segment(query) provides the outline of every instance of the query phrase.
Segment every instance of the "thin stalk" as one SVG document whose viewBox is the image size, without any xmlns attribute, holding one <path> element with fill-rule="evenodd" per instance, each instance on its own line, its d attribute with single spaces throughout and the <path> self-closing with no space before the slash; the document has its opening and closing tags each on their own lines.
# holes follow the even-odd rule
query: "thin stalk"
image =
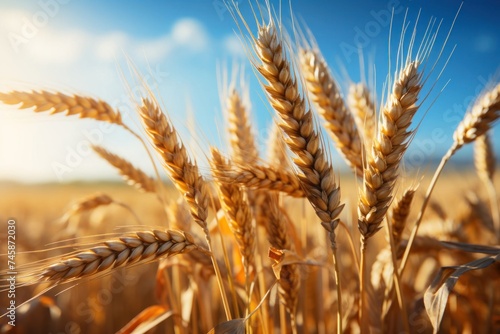
<svg viewBox="0 0 500 334">
<path fill-rule="evenodd" d="M 500 211 L 497 196 L 496 190 L 492 179 L 489 179 L 484 181 L 486 184 L 487 189 L 489 198 L 490 200 L 490 205 L 493 222 L 494 229 L 497 240 L 497 243 L 500 243 Z"/>
<path fill-rule="evenodd" d="M 127 210 L 134 218 L 139 224 L 140 225 L 144 225 L 140 218 L 137 215 L 130 206 L 124 203 L 120 202 L 113 202 L 116 204 Z"/>
<path fill-rule="evenodd" d="M 211 254 L 212 264 L 213 264 L 217 279 L 218 286 L 220 291 L 224 309 L 225 311 L 226 317 L 228 321 L 232 319 L 231 310 L 230 312 L 229 304 L 225 290 L 223 286 L 221 274 L 220 269 L 217 263 L 217 261 L 212 249 L 211 242 L 208 242 L 208 247 Z M 231 279 L 228 281 L 231 282 Z M 206 238 L 209 240 L 211 239 Z"/>
<path fill-rule="evenodd" d="M 282 334 L 286 334 L 287 332 L 287 323 L 285 306 L 281 303 L 279 303 L 279 307 L 280 323 L 281 332 Z"/>
<path fill-rule="evenodd" d="M 157 179 L 157 183 L 159 187 L 158 189 L 158 193 L 155 194 L 158 198 L 158 199 L 163 205 L 164 210 L 167 216 L 168 216 L 167 202 L 164 196 L 164 185 L 152 155 L 145 141 L 135 132 L 127 126 L 128 125 L 123 124 L 124 129 L 126 130 L 139 140 L 143 146 L 151 162 Z M 167 219 L 167 229 L 168 227 L 168 221 Z"/>
<path fill-rule="evenodd" d="M 333 249 L 333 258 L 335 273 L 336 286 L 337 294 L 337 333 L 343 333 L 342 318 L 342 301 L 341 284 L 340 273 L 337 254 L 337 250 Z"/>
<path fill-rule="evenodd" d="M 219 290 L 221 294 L 221 297 L 226 315 L 228 321 L 232 319 L 231 313 L 229 308 L 229 304 L 225 290 L 222 283 L 222 279 L 219 266 L 218 265 L 215 256 L 212 251 L 210 239 L 208 234 L 206 234 L 207 239 L 209 247 L 209 249 L 211 252 L 212 263 L 216 274 Z M 229 262 L 226 249 L 223 238 L 221 232 L 219 234 L 221 245 L 223 252 L 223 256 L 225 264 L 227 269 L 228 281 L 229 287 L 232 293 L 233 302 L 236 314 L 238 319 L 240 317 L 238 307 L 235 291 L 231 274 L 230 269 Z M 219 220 L 216 218 L 217 224 L 220 230 Z M 212 203 L 212 207 L 215 207 L 214 203 Z"/>
<path fill-rule="evenodd" d="M 406 247 L 399 269 L 399 275 L 402 275 L 408 260 L 412 245 L 415 239 L 421 222 L 427 206 L 430 199 L 431 194 L 444 167 L 449 160 L 458 149 L 458 144 L 457 146 L 456 141 L 444 156 L 443 156 L 439 165 L 428 188 L 421 208 L 415 224 L 413 228 Z"/>
<path fill-rule="evenodd" d="M 401 289 L 401 283 L 400 276 L 397 264 L 396 251 L 397 251 L 396 246 L 394 242 L 391 225 L 386 218 L 387 223 L 386 225 L 391 251 L 391 257 L 393 265 L 393 278 L 395 282 L 395 287 L 398 301 L 400 309 L 402 313 L 403 319 L 403 324 L 405 328 L 405 333 L 410 333 L 410 328 L 408 314 Z M 392 300 L 392 283 L 390 286 L 389 295 Z"/>
<path fill-rule="evenodd" d="M 359 325 L 362 333 L 364 331 L 364 327 L 365 327 L 363 307 L 364 307 L 364 301 L 365 269 L 366 244 L 363 240 L 362 240 L 360 251 L 359 274 L 359 294 L 358 315 Z"/>
</svg>

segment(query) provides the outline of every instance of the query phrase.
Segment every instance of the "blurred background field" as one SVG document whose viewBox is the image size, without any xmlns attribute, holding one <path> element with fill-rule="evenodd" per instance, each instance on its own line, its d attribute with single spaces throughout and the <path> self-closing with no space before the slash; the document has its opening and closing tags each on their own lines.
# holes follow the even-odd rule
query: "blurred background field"
<svg viewBox="0 0 500 334">
<path fill-rule="evenodd" d="M 73 217 L 68 225 L 63 225 L 60 220 L 73 203 L 92 194 L 101 193 L 109 195 L 115 201 L 127 204 L 144 225 L 167 228 L 168 219 L 155 195 L 140 192 L 124 183 L 112 182 L 89 182 L 64 184 L 27 184 L 3 183 L 0 189 L 0 244 L 5 245 L 7 219 L 12 218 L 16 220 L 17 266 L 65 253 L 62 249 L 47 251 L 47 249 L 61 246 L 56 241 L 66 240 L 71 245 L 75 237 L 80 245 L 105 238 L 104 234 L 127 231 L 132 228 L 139 231 L 137 219 L 123 207 L 113 204 Z M 93 279 L 58 287 L 27 307 L 19 308 L 17 333 L 39 332 L 66 333 L 115 332 L 121 328 L 146 307 L 156 304 L 155 279 L 158 262 L 117 271 L 102 278 Z M 434 209 L 428 210 L 421 232 L 429 231 L 433 235 L 440 229 L 438 225 L 445 225 L 443 218 L 456 225 L 463 224 L 462 229 L 470 234 L 481 233 L 473 221 L 477 208 L 471 208 L 471 201 L 487 198 L 484 188 L 471 166 L 451 166 L 440 180 L 434 194 Z M 342 194 L 346 207 L 341 217 L 351 228 L 353 235 L 359 235 L 354 223 L 357 194 L 357 186 L 352 175 L 340 174 Z M 322 238 L 324 232 L 316 223 L 317 219 L 310 208 L 293 199 L 286 199 L 285 204 L 291 215 L 312 224 L 308 225 L 313 238 Z M 422 181 L 410 214 L 408 232 L 420 206 L 425 188 L 429 180 L 426 176 Z M 16 299 L 18 303 L 26 300 L 42 290 L 43 286 L 18 288 Z M 338 232 L 339 250 L 349 252 L 344 230 Z M 153 333 L 163 333 L 173 326 L 170 319 L 154 329 Z M 370 245 L 375 249 L 386 241 L 386 232 L 376 235 L 377 242 Z M 417 183 L 418 177 L 411 176 L 401 181 L 400 188 Z M 168 186 L 169 201 L 175 202 L 179 195 L 172 186 Z M 496 186 L 500 191 L 500 173 L 496 173 Z M 369 258 L 370 263 L 375 260 L 374 252 Z M 350 259 L 346 257 L 343 264 L 348 265 Z M 1 262 L 0 270 L 5 268 L 5 261 Z M 455 259 L 451 257 L 447 259 L 451 265 Z M 74 250 L 74 245 L 64 250 Z M 0 323 L 4 324 L 7 319 L 3 318 Z M 421 282 L 423 287 L 430 282 Z M 5 301 L 2 296 L 2 310 Z M 439 207 L 445 211 L 439 213 Z"/>
</svg>

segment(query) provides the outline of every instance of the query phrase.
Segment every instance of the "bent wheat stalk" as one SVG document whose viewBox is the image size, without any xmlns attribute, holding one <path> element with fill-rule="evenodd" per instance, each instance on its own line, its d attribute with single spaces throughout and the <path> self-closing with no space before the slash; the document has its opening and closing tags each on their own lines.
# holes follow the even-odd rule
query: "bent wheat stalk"
<svg viewBox="0 0 500 334">
<path fill-rule="evenodd" d="M 408 260 L 412 245 L 416 236 L 426 208 L 433 190 L 441 173 L 449 159 L 464 145 L 473 141 L 487 132 L 493 124 L 500 116 L 500 83 L 493 88 L 487 91 L 481 96 L 476 101 L 470 110 L 459 124 L 453 135 L 454 142 L 446 154 L 442 158 L 440 163 L 429 185 L 421 208 L 415 224 L 413 228 L 404 254 L 399 269 L 401 275 L 404 270 Z"/>
</svg>

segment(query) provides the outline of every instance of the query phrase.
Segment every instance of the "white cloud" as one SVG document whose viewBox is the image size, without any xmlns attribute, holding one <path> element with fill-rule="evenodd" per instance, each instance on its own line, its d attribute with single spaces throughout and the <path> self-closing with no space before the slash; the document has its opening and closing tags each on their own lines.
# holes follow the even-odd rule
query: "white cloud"
<svg viewBox="0 0 500 334">
<path fill-rule="evenodd" d="M 202 25 L 197 21 L 193 19 L 182 19 L 177 22 L 173 28 L 172 33 L 173 40 L 180 45 L 190 48 L 191 50 L 200 51 L 206 47 L 208 43 L 208 37 L 206 32 Z"/>
<path fill-rule="evenodd" d="M 151 61 L 163 60 L 179 48 L 193 52 L 203 52 L 209 45 L 209 36 L 202 24 L 196 20 L 189 18 L 179 19 L 168 33 L 154 38 L 146 39 L 139 39 L 133 38 L 121 31 L 117 31 L 100 34 L 96 34 L 76 29 L 57 30 L 50 27 L 50 16 L 46 24 L 41 25 L 31 20 L 28 13 L 17 10 L 5 9 L 0 12 L 0 35 L 9 37 L 0 39 L 0 62 L 8 57 L 15 62 L 18 67 L 22 67 L 22 62 L 69 64 L 77 64 L 81 65 L 80 61 L 85 58 L 89 60 L 93 59 L 102 62 L 113 62 L 116 57 L 120 57 L 122 51 L 130 56 L 142 58 L 144 54 Z"/>
<path fill-rule="evenodd" d="M 99 37 L 95 43 L 95 50 L 96 56 L 100 59 L 104 61 L 110 61 L 114 60 L 116 56 L 118 56 L 121 49 L 125 47 L 130 41 L 129 37 L 125 33 L 118 31 L 107 34 Z"/>
<path fill-rule="evenodd" d="M 229 35 L 224 38 L 223 43 L 225 50 L 231 55 L 235 57 L 245 57 L 246 55 L 244 47 L 241 42 L 240 39 L 233 34 L 234 35 Z"/>
</svg>

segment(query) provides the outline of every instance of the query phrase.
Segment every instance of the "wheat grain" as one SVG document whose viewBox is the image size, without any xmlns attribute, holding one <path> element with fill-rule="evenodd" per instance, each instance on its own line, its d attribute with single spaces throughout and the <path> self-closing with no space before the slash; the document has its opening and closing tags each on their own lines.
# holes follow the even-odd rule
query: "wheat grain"
<svg viewBox="0 0 500 334">
<path fill-rule="evenodd" d="M 324 125 L 329 130 L 328 132 L 335 142 L 337 147 L 356 174 L 360 176 L 363 176 L 362 151 L 362 143 L 353 116 L 346 107 L 337 85 L 330 72 L 326 63 L 318 50 L 306 50 L 302 49 L 299 54 L 301 62 L 301 68 L 304 75 L 311 98 L 315 105 L 319 113 L 325 121 Z"/>
<path fill-rule="evenodd" d="M 133 165 L 129 162 L 123 158 L 106 150 L 105 148 L 96 145 L 92 145 L 92 149 L 101 157 L 117 169 L 122 177 L 126 180 L 128 184 L 133 186 L 139 190 L 146 192 L 150 192 L 154 193 L 156 190 L 156 181 L 150 177 L 145 173 L 141 170 Z"/>
<path fill-rule="evenodd" d="M 77 95 L 70 96 L 59 92 L 51 93 L 43 90 L 41 91 L 23 92 L 19 91 L 12 91 L 8 93 L 0 93 L 0 100 L 4 103 L 12 105 L 21 104 L 20 109 L 35 107 L 34 112 L 39 112 L 50 111 L 51 114 L 54 114 L 66 111 L 66 116 L 75 115 L 79 115 L 80 118 L 89 118 L 120 125 L 123 125 L 120 112 L 115 110 L 106 102 L 88 97 Z"/>
<path fill-rule="evenodd" d="M 408 63 L 398 76 L 394 84 L 389 100 L 383 109 L 379 120 L 377 137 L 373 141 L 372 149 L 367 156 L 367 162 L 364 173 L 363 185 L 360 191 L 358 206 L 358 226 L 364 243 L 379 230 L 379 226 L 384 218 L 393 197 L 393 189 L 398 176 L 398 167 L 403 155 L 407 148 L 411 133 L 408 128 L 418 108 L 416 104 L 421 87 L 421 76 L 418 71 L 418 61 Z"/>
<path fill-rule="evenodd" d="M 96 275 L 105 271 L 138 263 L 147 263 L 163 257 L 191 251 L 196 249 L 207 253 L 207 251 L 195 243 L 193 237 L 189 234 L 181 231 L 171 230 L 164 231 L 156 230 L 136 232 L 129 235 L 106 241 L 87 250 L 80 251 L 62 258 L 53 264 L 41 269 L 38 279 L 40 281 L 47 281 L 57 284 L 68 282 L 76 279 L 90 277 Z"/>
</svg>

